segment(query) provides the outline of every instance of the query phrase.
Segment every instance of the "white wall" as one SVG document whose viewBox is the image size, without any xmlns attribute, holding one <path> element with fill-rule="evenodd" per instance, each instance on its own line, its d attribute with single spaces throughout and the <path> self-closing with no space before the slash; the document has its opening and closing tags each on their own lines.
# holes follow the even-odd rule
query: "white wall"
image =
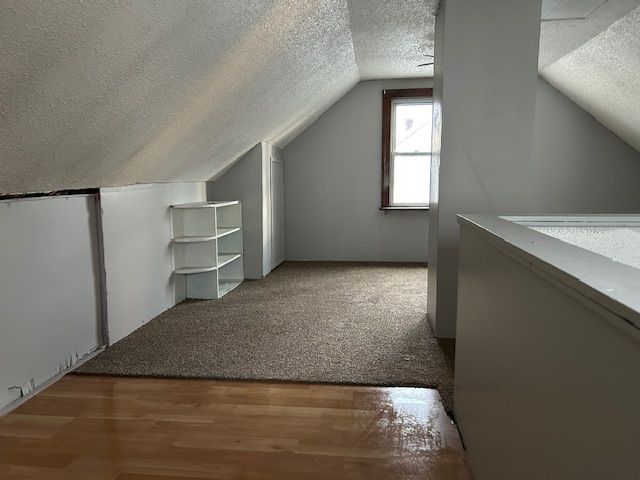
<svg viewBox="0 0 640 480">
<path fill-rule="evenodd" d="M 292 260 L 422 261 L 427 261 L 428 212 L 423 211 L 380 211 L 381 173 L 382 90 L 389 89 L 431 87 L 431 79 L 365 81 L 357 85 L 284 149 L 285 167 L 285 227 L 286 258 Z"/>
<path fill-rule="evenodd" d="M 590 297 L 576 288 L 579 276 L 554 274 L 548 258 L 541 260 L 533 259 L 512 245 L 508 230 L 496 231 L 496 240 L 463 224 L 460 242 L 458 339 L 456 343 L 455 398 L 456 417 L 475 478 L 479 480 L 600 479 L 632 479 L 638 477 L 638 448 L 640 385 L 637 380 L 640 367 L 640 331 L 627 321 L 595 303 L 611 299 L 591 293 Z M 572 263 L 578 271 L 585 260 Z M 598 279 L 599 284 L 608 287 L 610 282 Z M 528 245 L 541 245 L 532 238 Z M 571 258 L 564 251 L 561 259 Z M 557 255 L 558 248 L 548 249 Z"/>
<path fill-rule="evenodd" d="M 432 164 L 432 177 L 437 186 L 431 192 L 435 218 L 430 224 L 430 289 L 436 287 L 428 302 L 429 316 L 438 336 L 455 337 L 457 286 L 457 213 L 528 213 L 532 206 L 532 197 L 536 192 L 530 181 L 533 171 L 533 139 L 541 1 L 537 0 L 445 0 L 441 5 L 436 23 L 436 55 L 434 91 L 434 160 Z"/>
<path fill-rule="evenodd" d="M 264 253 L 263 249 L 265 221 L 263 217 L 265 212 L 264 202 L 263 165 L 263 142 L 257 144 L 237 160 L 230 169 L 212 182 L 207 182 L 207 196 L 209 200 L 240 200 L 242 205 L 243 249 L 244 278 L 253 279 L 263 278 L 263 261 Z"/>
<path fill-rule="evenodd" d="M 436 59 L 434 85 L 434 158 L 432 164 L 431 246 L 429 262 L 429 316 L 439 336 L 455 336 L 457 285 L 457 213 L 566 213 L 631 212 L 640 210 L 640 197 L 637 186 L 640 170 L 640 159 L 635 151 L 537 76 L 537 57 L 540 10 L 540 1 L 481 0 L 474 2 L 459 0 L 445 0 L 440 7 L 436 23 Z"/>
<path fill-rule="evenodd" d="M 171 222 L 170 205 L 206 200 L 205 185 L 202 181 L 183 183 L 149 184 L 100 189 L 101 198 L 108 327 L 109 344 L 118 341 L 162 312 L 185 298 L 184 278 L 173 275 L 173 262 L 171 244 Z"/>
<path fill-rule="evenodd" d="M 216 179 L 207 183 L 207 195 L 210 200 L 238 200 L 242 201 L 244 265 L 245 278 L 252 279 L 262 278 L 272 270 L 272 220 L 274 204 L 272 200 L 271 163 L 274 158 L 278 161 L 282 156 L 282 150 L 266 142 L 260 142 L 239 158 L 233 166 Z"/>
<path fill-rule="evenodd" d="M 430 228 L 428 234 L 428 242 L 431 247 L 428 251 L 428 280 L 427 303 L 428 316 L 434 329 L 438 333 L 435 327 L 435 307 L 438 296 L 438 256 L 440 208 L 439 204 L 440 190 L 440 156 L 442 145 L 441 139 L 442 135 L 443 62 L 444 48 L 444 40 L 446 13 L 446 4 L 442 1 L 437 12 L 435 27 L 434 48 L 433 106 L 432 129 L 432 151 L 430 185 Z"/>
<path fill-rule="evenodd" d="M 536 185 L 537 194 L 532 209 L 539 213 L 640 213 L 640 153 L 618 137 L 576 104 L 539 77 L 537 86 L 534 155 L 534 174 L 531 181 Z"/>
<path fill-rule="evenodd" d="M 21 391 L 25 394 L 79 360 L 102 343 L 100 294 L 95 199 L 92 195 L 71 196 L 0 201 L 0 365 L 0 408 L 20 397 Z"/>
</svg>

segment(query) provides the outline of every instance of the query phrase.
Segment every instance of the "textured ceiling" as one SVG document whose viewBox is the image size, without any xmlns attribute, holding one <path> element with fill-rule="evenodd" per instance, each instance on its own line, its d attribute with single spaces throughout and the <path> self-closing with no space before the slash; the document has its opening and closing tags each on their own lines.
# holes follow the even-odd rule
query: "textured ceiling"
<svg viewBox="0 0 640 480">
<path fill-rule="evenodd" d="M 611 130 L 639 151 L 640 148 L 640 6 L 627 14 L 608 28 L 541 70 L 541 75 L 555 87 L 573 100 Z"/>
<path fill-rule="evenodd" d="M 542 69 L 571 52 L 605 30 L 615 22 L 639 6 L 640 0 L 542 0 L 542 17 L 539 60 L 539 68 Z"/>
<path fill-rule="evenodd" d="M 126 184 L 151 181 L 205 180 L 213 176 L 262 139 L 284 145 L 361 79 L 430 75 L 432 71 L 415 67 L 433 50 L 433 10 L 437 0 L 376 1 L 356 0 L 127 0 L 55 0 L 3 0 L 0 25 L 0 193 Z"/>
<path fill-rule="evenodd" d="M 541 11 L 542 20 L 584 19 L 608 1 L 606 0 L 543 0 L 542 5 L 542 13 Z"/>
<path fill-rule="evenodd" d="M 348 5 L 355 54 L 360 74 L 361 80 L 380 78 L 397 78 L 433 76 L 433 66 L 419 67 L 417 65 L 431 62 L 433 53 L 435 25 L 437 1 L 415 0 L 405 0 L 401 2 L 385 0 L 349 0 Z"/>
</svg>

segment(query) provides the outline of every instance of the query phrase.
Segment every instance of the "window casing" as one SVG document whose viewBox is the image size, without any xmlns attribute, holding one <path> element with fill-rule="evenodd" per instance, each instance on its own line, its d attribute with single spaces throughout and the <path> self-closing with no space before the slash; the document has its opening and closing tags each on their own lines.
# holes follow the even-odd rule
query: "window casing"
<svg viewBox="0 0 640 480">
<path fill-rule="evenodd" d="M 382 186 L 381 209 L 428 209 L 429 200 L 432 121 L 432 89 L 405 89 L 401 90 L 383 90 L 382 160 Z"/>
</svg>

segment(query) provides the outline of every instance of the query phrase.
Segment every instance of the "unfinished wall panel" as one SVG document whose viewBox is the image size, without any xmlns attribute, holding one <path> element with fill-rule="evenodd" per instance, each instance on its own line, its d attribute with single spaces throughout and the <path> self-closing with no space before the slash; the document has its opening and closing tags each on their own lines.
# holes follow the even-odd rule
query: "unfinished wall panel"
<svg viewBox="0 0 640 480">
<path fill-rule="evenodd" d="M 0 408 L 26 394 L 97 348 L 102 340 L 95 200 L 91 194 L 77 196 L 45 197 L 0 201 L 0 360 Z"/>
</svg>

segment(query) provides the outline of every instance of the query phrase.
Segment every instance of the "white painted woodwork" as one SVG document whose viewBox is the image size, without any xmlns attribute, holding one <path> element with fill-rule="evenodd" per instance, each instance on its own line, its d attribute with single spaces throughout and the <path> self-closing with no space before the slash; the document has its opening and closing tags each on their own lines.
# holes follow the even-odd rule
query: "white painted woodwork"
<svg viewBox="0 0 640 480">
<path fill-rule="evenodd" d="M 271 269 L 275 268 L 285 260 L 285 216 L 284 175 L 284 163 L 282 158 L 272 152 L 270 165 L 271 171 L 271 237 Z"/>
<path fill-rule="evenodd" d="M 216 237 L 216 235 L 211 235 L 207 236 L 187 236 L 175 237 L 172 239 L 174 243 L 186 243 L 205 242 L 214 240 Z"/>
<path fill-rule="evenodd" d="M 185 279 L 187 286 L 187 291 L 191 298 L 204 299 L 211 299 L 218 298 L 218 276 L 217 267 L 212 267 L 208 269 L 193 269 L 185 275 Z"/>
<path fill-rule="evenodd" d="M 537 480 L 550 477 L 566 480 L 593 478 L 628 479 L 637 478 L 640 389 L 640 303 L 636 295 L 640 288 L 640 271 L 499 217 L 478 215 L 461 217 L 455 384 L 455 414 L 476 480 Z"/>
<path fill-rule="evenodd" d="M 240 284 L 244 279 L 244 273 L 241 256 L 231 256 L 232 258 L 220 265 L 217 271 L 218 277 L 218 295 L 221 297 Z"/>
<path fill-rule="evenodd" d="M 198 267 L 177 267 L 174 271 L 174 273 L 179 274 L 192 274 L 209 272 L 217 270 L 216 264 L 212 266 Z"/>
<path fill-rule="evenodd" d="M 186 284 L 186 298 L 215 299 L 219 298 L 240 284 L 244 279 L 243 267 L 242 208 L 239 201 L 223 201 L 219 202 L 204 202 L 172 205 L 173 245 L 174 273 L 179 276 L 184 276 Z"/>
<path fill-rule="evenodd" d="M 32 198 L 0 201 L 0 338 L 0 409 L 41 385 L 64 369 L 75 364 L 103 343 L 101 317 L 97 229 L 95 195 L 75 195 L 68 196 Z"/>
<path fill-rule="evenodd" d="M 241 227 L 220 227 L 218 224 L 216 231 L 216 238 L 220 238 L 227 235 L 240 231 Z"/>
<path fill-rule="evenodd" d="M 192 210 L 209 209 L 214 209 L 218 207 L 230 205 L 237 203 L 236 201 L 219 201 L 215 202 L 194 202 L 176 205 L 173 205 L 172 208 L 179 209 L 188 209 Z"/>
<path fill-rule="evenodd" d="M 186 284 L 182 276 L 173 275 L 173 260 L 171 242 L 172 231 L 170 205 L 194 202 L 205 201 L 205 186 L 203 182 L 187 182 L 183 183 L 149 184 L 100 189 L 104 246 L 109 343 L 113 343 L 126 336 L 165 310 L 185 299 Z M 212 235 L 214 232 L 203 232 L 202 235 Z"/>
</svg>

